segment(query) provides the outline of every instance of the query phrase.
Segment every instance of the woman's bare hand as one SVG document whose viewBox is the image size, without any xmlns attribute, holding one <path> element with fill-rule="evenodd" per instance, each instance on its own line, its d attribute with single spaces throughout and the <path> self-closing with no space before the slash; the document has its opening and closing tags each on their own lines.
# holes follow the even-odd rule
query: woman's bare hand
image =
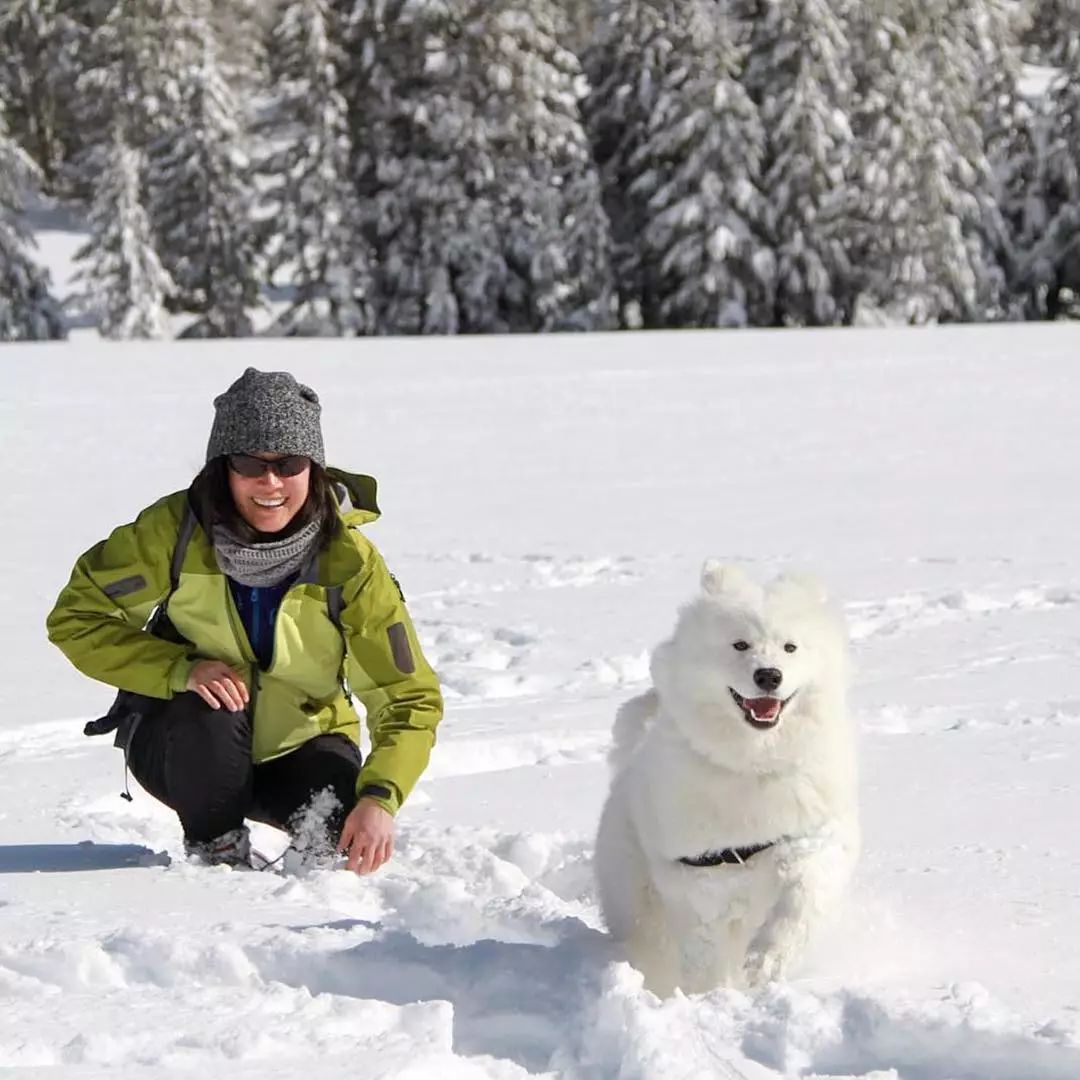
<svg viewBox="0 0 1080 1080">
<path fill-rule="evenodd" d="M 348 856 L 347 869 L 362 875 L 374 872 L 393 856 L 395 818 L 374 800 L 365 798 L 360 800 L 348 816 L 344 824 L 338 846 L 339 851 Z"/>
<path fill-rule="evenodd" d="M 249 693 L 242 677 L 226 663 L 215 660 L 201 660 L 194 665 L 188 678 L 186 689 L 195 692 L 214 709 L 224 708 L 234 712 L 242 710 L 249 701 Z"/>
</svg>

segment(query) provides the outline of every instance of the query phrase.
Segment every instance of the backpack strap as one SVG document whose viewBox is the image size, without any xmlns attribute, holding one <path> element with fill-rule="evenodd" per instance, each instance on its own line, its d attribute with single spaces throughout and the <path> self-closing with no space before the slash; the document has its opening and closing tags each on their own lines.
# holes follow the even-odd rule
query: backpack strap
<svg viewBox="0 0 1080 1080">
<path fill-rule="evenodd" d="M 197 522 L 190 504 L 186 504 L 184 514 L 178 532 L 170 563 L 169 591 L 155 609 L 143 629 L 156 635 L 167 619 L 167 606 L 178 586 L 181 569 L 189 542 L 192 536 Z M 169 638 L 170 632 L 157 635 Z"/>
<path fill-rule="evenodd" d="M 194 512 L 189 502 L 185 502 L 185 510 L 178 533 L 170 564 L 170 590 L 162 605 L 164 607 L 178 587 L 181 568 L 184 560 L 187 548 L 197 523 Z"/>
</svg>

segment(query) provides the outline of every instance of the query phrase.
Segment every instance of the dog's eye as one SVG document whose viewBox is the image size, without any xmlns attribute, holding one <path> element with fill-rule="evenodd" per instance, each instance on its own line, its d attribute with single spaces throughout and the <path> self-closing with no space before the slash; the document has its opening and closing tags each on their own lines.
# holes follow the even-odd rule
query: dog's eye
<svg viewBox="0 0 1080 1080">
<path fill-rule="evenodd" d="M 739 652 L 747 651 L 750 647 L 749 643 L 744 640 L 740 640 L 733 643 L 733 648 Z"/>
<path fill-rule="evenodd" d="M 797 651 L 797 645 L 793 643 L 789 642 L 784 645 L 785 652 L 789 653 L 793 653 Z"/>
</svg>

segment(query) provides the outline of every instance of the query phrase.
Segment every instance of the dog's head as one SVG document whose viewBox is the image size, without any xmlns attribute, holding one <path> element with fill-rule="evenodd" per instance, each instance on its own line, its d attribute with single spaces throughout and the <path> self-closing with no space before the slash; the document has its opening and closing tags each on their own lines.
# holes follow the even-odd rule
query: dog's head
<svg viewBox="0 0 1080 1080">
<path fill-rule="evenodd" d="M 696 750 L 732 768 L 768 769 L 807 752 L 829 723 L 843 723 L 846 664 L 846 635 L 841 617 L 830 604 L 818 580 L 794 575 L 780 576 L 763 589 L 738 568 L 708 560 L 702 571 L 701 594 L 681 611 L 673 637 L 654 652 L 652 666 L 653 680 L 665 711 Z"/>
</svg>

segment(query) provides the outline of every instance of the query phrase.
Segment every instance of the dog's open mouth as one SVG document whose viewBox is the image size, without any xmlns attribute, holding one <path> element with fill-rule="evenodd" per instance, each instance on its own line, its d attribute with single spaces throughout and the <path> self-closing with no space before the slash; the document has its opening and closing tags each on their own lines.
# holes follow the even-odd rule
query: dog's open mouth
<svg viewBox="0 0 1080 1080">
<path fill-rule="evenodd" d="M 752 726 L 760 730 L 767 730 L 776 726 L 780 719 L 784 709 L 796 694 L 792 693 L 787 699 L 769 696 L 754 698 L 746 698 L 729 686 L 729 691 L 737 704 L 741 709 L 747 722 Z"/>
</svg>

